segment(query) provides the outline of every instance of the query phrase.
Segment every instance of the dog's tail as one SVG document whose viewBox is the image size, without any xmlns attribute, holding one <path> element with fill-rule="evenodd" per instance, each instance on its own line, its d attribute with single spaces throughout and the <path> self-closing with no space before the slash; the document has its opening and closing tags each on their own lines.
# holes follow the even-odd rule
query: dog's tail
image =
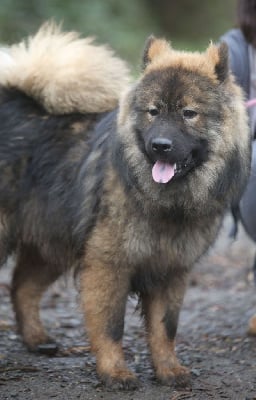
<svg viewBox="0 0 256 400">
<path fill-rule="evenodd" d="M 37 100 L 49 112 L 55 114 L 62 114 L 75 112 L 88 113 L 95 113 L 108 111 L 116 107 L 122 90 L 127 87 L 130 79 L 129 70 L 125 62 L 114 55 L 113 51 L 106 46 L 93 44 L 93 38 L 80 38 L 77 32 L 62 32 L 60 27 L 52 22 L 46 22 L 39 30 L 36 35 L 27 39 L 16 45 L 0 49 L 0 85 L 17 88 Z"/>
</svg>

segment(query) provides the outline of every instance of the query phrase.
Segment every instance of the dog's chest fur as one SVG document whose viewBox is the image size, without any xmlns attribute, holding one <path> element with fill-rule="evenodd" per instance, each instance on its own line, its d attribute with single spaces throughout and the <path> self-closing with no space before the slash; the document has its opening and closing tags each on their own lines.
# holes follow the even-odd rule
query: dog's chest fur
<svg viewBox="0 0 256 400">
<path fill-rule="evenodd" d="M 96 257 L 106 263 L 111 259 L 109 267 L 114 269 L 125 276 L 131 281 L 131 291 L 141 293 L 150 291 L 152 287 L 164 285 L 174 276 L 188 272 L 198 258 L 204 253 L 216 236 L 219 226 L 219 218 L 213 219 L 209 225 L 209 220 L 203 220 L 195 222 L 165 217 L 159 217 L 152 211 L 152 215 L 146 215 L 137 208 L 131 198 L 127 198 L 116 181 L 115 190 L 112 196 L 120 201 L 108 207 L 107 217 L 98 221 L 92 236 L 89 240 L 87 247 L 86 262 L 92 264 Z"/>
<path fill-rule="evenodd" d="M 138 219 L 134 218 L 125 228 L 123 244 L 123 248 L 130 265 L 136 269 L 147 264 L 147 268 L 158 268 L 166 270 L 171 269 L 175 269 L 181 267 L 190 268 L 197 259 L 205 250 L 209 244 L 209 240 L 204 233 L 205 227 L 196 227 L 190 224 L 166 222 L 163 224 L 152 223 L 144 219 Z M 212 236 L 215 236 L 219 225 L 215 223 L 211 228 Z"/>
</svg>

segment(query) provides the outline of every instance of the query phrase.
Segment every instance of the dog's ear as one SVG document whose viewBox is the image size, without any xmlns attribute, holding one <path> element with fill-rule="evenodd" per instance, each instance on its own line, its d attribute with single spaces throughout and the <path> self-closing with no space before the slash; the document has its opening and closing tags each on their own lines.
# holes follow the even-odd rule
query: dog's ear
<svg viewBox="0 0 256 400">
<path fill-rule="evenodd" d="M 156 38 L 152 35 L 150 36 L 149 36 L 145 44 L 142 63 L 142 68 L 143 70 L 158 57 L 163 54 L 170 51 L 171 48 L 168 42 L 164 39 Z"/>
<path fill-rule="evenodd" d="M 218 77 L 221 81 L 225 80 L 229 72 L 229 57 L 228 48 L 227 44 L 223 42 L 223 43 L 220 44 L 218 48 L 219 56 L 219 63 L 215 66 L 215 70 Z"/>
<path fill-rule="evenodd" d="M 217 77 L 220 82 L 223 82 L 227 77 L 229 73 L 229 62 L 228 47 L 226 43 L 222 42 L 221 44 L 217 46 L 211 44 L 207 50 L 207 54 L 209 58 L 210 58 L 214 65 L 214 70 Z"/>
</svg>

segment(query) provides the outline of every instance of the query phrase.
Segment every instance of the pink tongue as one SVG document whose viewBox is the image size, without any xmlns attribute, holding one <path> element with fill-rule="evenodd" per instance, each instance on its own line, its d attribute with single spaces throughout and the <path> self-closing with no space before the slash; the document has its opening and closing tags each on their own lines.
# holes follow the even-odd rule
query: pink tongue
<svg viewBox="0 0 256 400">
<path fill-rule="evenodd" d="M 154 165 L 152 170 L 152 174 L 153 180 L 157 183 L 166 183 L 170 181 L 174 175 L 174 172 L 175 166 L 170 164 L 159 161 L 157 161 Z"/>
</svg>

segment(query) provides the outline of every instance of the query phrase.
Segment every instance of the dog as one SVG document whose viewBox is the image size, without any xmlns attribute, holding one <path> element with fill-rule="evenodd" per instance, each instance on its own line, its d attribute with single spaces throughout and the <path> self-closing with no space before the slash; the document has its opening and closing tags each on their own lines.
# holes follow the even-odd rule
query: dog
<svg viewBox="0 0 256 400">
<path fill-rule="evenodd" d="M 141 77 L 129 84 L 130 75 L 126 64 L 104 46 L 98 46 L 72 32 L 66 33 L 52 24 L 45 24 L 35 36 L 9 48 L 0 62 L 0 162 L 1 258 L 3 263 L 9 254 L 16 253 L 16 266 L 14 271 L 11 294 L 18 326 L 24 341 L 31 351 L 52 343 L 39 319 L 39 302 L 47 287 L 68 269 L 75 268 L 78 273 L 82 306 L 92 350 L 95 354 L 98 376 L 107 386 L 123 389 L 134 389 L 138 383 L 137 376 L 126 367 L 122 346 L 126 302 L 129 294 L 134 293 L 139 297 L 154 368 L 158 380 L 164 384 L 187 385 L 190 370 L 180 365 L 175 353 L 175 339 L 179 315 L 191 267 L 214 242 L 227 209 L 240 198 L 248 178 L 250 166 L 251 142 L 243 95 L 230 73 L 226 46 L 210 44 L 206 51 L 193 53 L 174 50 L 165 39 L 149 36 L 144 48 Z"/>
</svg>

